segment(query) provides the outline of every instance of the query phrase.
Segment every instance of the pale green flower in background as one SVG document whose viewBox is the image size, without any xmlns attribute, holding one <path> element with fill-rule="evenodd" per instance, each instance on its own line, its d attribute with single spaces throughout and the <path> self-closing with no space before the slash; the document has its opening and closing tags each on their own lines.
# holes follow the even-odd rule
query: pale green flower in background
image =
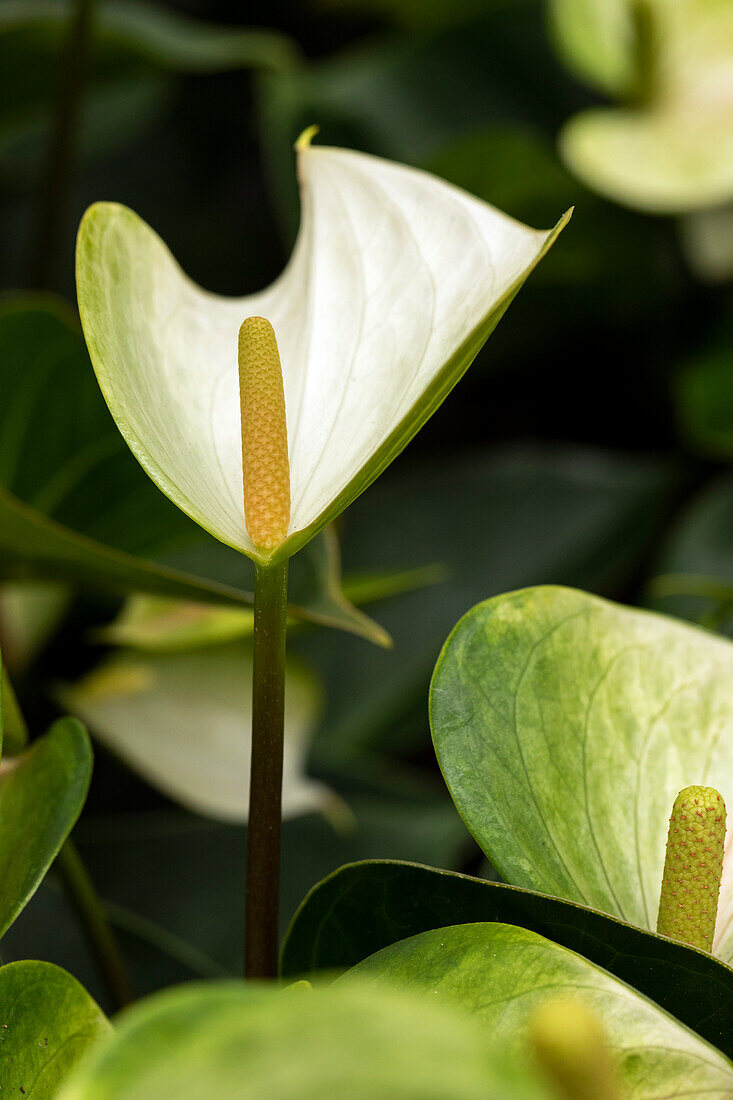
<svg viewBox="0 0 733 1100">
<path fill-rule="evenodd" d="M 560 151 L 567 164 L 585 183 L 613 200 L 649 213 L 685 215 L 681 235 L 691 262 L 700 274 L 721 277 L 733 273 L 733 5 L 729 0 L 550 0 L 551 28 L 560 53 L 579 78 L 619 102 L 619 106 L 589 108 L 570 119 L 560 133 Z"/>
</svg>

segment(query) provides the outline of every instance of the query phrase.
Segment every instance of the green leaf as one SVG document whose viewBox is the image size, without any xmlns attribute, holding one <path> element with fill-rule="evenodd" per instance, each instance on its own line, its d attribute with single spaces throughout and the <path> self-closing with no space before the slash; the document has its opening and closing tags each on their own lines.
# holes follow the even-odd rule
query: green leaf
<svg viewBox="0 0 733 1100">
<path fill-rule="evenodd" d="M 111 420 L 96 383 L 80 333 L 70 313 L 55 299 L 44 296 L 17 296 L 0 303 L 0 354 L 4 399 L 0 417 L 0 574 L 13 578 L 30 576 L 107 587 L 120 591 L 138 590 L 181 599 L 205 600 L 239 606 L 251 604 L 251 567 L 244 557 L 204 535 L 155 489 L 129 452 Z M 333 534 L 325 534 L 294 565 L 290 608 L 294 615 L 356 633 L 382 644 L 388 640 L 383 629 L 348 602 L 341 591 L 338 551 Z"/>
<path fill-rule="evenodd" d="M 113 1038 L 93 1053 L 58 1100 L 136 1100 L 140 1097 L 174 1097 L 185 1100 L 214 1096 L 221 1100 L 328 1100 L 380 1098 L 392 1100 L 494 1100 L 539 1100 L 550 1095 L 516 1062 L 510 1063 L 494 1049 L 484 1030 L 463 1011 L 389 989 L 375 990 L 369 988 L 285 990 L 234 983 L 175 989 L 141 1004 L 124 1015 Z"/>
<path fill-rule="evenodd" d="M 723 735 L 733 715 L 733 644 L 691 626 L 649 612 L 632 610 L 571 589 L 543 587 L 510 593 L 478 605 L 462 619 L 449 638 L 435 668 L 431 693 L 431 725 L 440 766 L 461 816 L 489 858 L 508 881 L 597 908 L 643 928 L 655 929 L 669 817 L 674 799 L 682 788 L 693 783 L 715 785 L 729 804 L 733 804 L 733 743 Z M 726 861 L 714 953 L 729 963 L 733 957 L 733 860 Z"/>
<path fill-rule="evenodd" d="M 558 52 L 569 69 L 580 79 L 594 87 L 615 96 L 624 96 L 633 91 L 637 80 L 633 52 L 633 26 L 631 21 L 629 0 L 549 0 L 549 21 L 551 34 Z"/>
<path fill-rule="evenodd" d="M 7 1097 L 24 1095 L 31 1100 L 52 1100 L 89 1049 L 112 1030 L 103 1013 L 75 978 L 63 970 L 46 962 L 22 961 L 0 967 L 0 1044 L 2 1063 L 2 1091 Z"/>
<path fill-rule="evenodd" d="M 387 473 L 363 500 L 355 502 L 345 517 L 342 536 L 344 560 L 350 573 L 374 567 L 387 571 L 418 563 L 441 562 L 446 573 L 443 583 L 406 595 L 380 610 L 380 618 L 395 641 L 390 655 L 323 631 L 293 643 L 324 678 L 327 711 L 314 743 L 314 759 L 325 765 L 377 751 L 423 751 L 426 734 L 425 701 L 432 669 L 445 637 L 465 610 L 488 595 L 526 583 L 554 582 L 579 585 L 612 594 L 633 583 L 646 554 L 664 526 L 678 480 L 676 467 L 654 460 L 642 461 L 583 448 L 529 447 L 486 450 L 408 463 Z"/>
<path fill-rule="evenodd" d="M 682 365 L 675 380 L 674 394 L 677 417 L 685 441 L 696 451 L 710 458 L 730 461 L 733 456 L 733 383 L 730 367 L 733 350 L 733 317 L 729 312 L 719 330 L 702 350 Z"/>
<path fill-rule="evenodd" d="M 92 757 L 88 736 L 79 722 L 69 717 L 56 722 L 45 736 L 37 740 L 19 756 L 3 760 L 0 770 L 0 937 L 4 934 L 33 894 L 49 868 L 74 824 L 83 806 L 91 777 Z"/>
<path fill-rule="evenodd" d="M 274 284 L 250 297 L 226 300 L 192 285 L 159 237 L 133 211 L 114 203 L 98 203 L 88 210 L 78 230 L 77 287 L 84 334 L 103 394 L 126 442 L 160 490 L 203 528 L 256 561 L 284 561 L 313 538 L 376 479 L 430 417 L 461 378 L 528 277 L 567 223 L 569 213 L 550 231 L 535 231 L 438 179 L 398 164 L 346 150 L 301 142 L 297 148 L 304 217 L 292 260 Z M 288 429 L 292 507 L 288 537 L 271 553 L 255 547 L 246 529 L 242 496 L 241 414 L 234 353 L 239 325 L 250 314 L 265 314 L 274 326 L 281 354 Z M 376 248 L 373 225 L 388 210 L 381 227 Z"/>
<path fill-rule="evenodd" d="M 422 932 L 459 923 L 497 922 L 526 928 L 578 953 L 637 989 L 730 1056 L 733 1052 L 733 973 L 725 965 L 705 953 L 629 925 L 591 909 L 518 888 L 409 863 L 382 860 L 346 865 L 313 887 L 294 916 L 282 948 L 281 967 L 282 977 L 310 976 L 319 971 L 336 972 L 356 965 L 381 949 Z"/>
<path fill-rule="evenodd" d="M 252 649 L 245 641 L 188 652 L 113 655 L 75 685 L 58 690 L 63 708 L 80 717 L 103 744 L 119 755 L 128 765 L 172 799 L 197 812 L 222 820 L 246 821 L 249 803 L 251 737 Z M 319 709 L 320 695 L 316 680 L 300 665 L 290 659 L 286 669 L 285 750 L 283 789 L 283 815 L 292 816 L 327 807 L 333 797 L 327 788 L 306 776 L 305 763 L 309 742 Z"/>
<path fill-rule="evenodd" d="M 514 1055 L 524 1050 L 526 1022 L 534 1010 L 553 995 L 573 995 L 583 1000 L 597 1015 L 605 1029 L 618 1066 L 619 1082 L 623 1093 L 643 1100 L 661 1097 L 728 1096 L 733 1090 L 733 1066 L 724 1056 L 633 989 L 572 952 L 525 929 L 502 924 L 477 923 L 429 931 L 383 949 L 339 979 L 337 985 L 348 987 L 353 980 L 371 979 L 378 989 L 395 981 L 408 991 L 429 995 L 433 1004 L 458 1004 L 473 1014 L 498 1043 Z"/>
</svg>

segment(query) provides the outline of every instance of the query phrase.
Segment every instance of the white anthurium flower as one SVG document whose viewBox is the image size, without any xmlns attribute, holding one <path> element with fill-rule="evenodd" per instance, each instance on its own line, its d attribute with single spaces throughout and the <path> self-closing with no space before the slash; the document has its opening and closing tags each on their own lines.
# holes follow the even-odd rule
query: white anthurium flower
<svg viewBox="0 0 733 1100">
<path fill-rule="evenodd" d="M 569 64 L 588 82 L 597 84 L 624 101 L 622 107 L 594 107 L 571 118 L 561 133 L 560 148 L 567 163 L 588 185 L 615 200 L 652 213 L 678 214 L 724 205 L 733 198 L 733 3 L 723 0 L 552 0 L 551 9 L 556 38 Z"/>
<path fill-rule="evenodd" d="M 243 735 L 252 706 L 251 648 L 245 641 L 184 652 L 117 652 L 77 683 L 58 689 L 61 703 L 85 722 L 96 737 L 140 775 L 173 800 L 201 815 L 232 822 L 246 822 L 250 775 L 250 738 Z M 290 817 L 316 811 L 343 817 L 344 808 L 335 794 L 305 773 L 307 750 L 320 712 L 320 688 L 311 674 L 299 663 L 289 659 L 286 670 L 286 698 L 284 736 L 283 817 Z"/>
<path fill-rule="evenodd" d="M 466 370 L 530 272 L 553 243 L 568 215 L 551 232 L 532 230 L 464 192 L 424 172 L 344 149 L 311 146 L 308 140 L 300 140 L 297 152 L 302 198 L 302 224 L 293 254 L 283 274 L 263 292 L 239 299 L 222 298 L 200 289 L 187 278 L 157 235 L 133 211 L 112 203 L 95 204 L 85 215 L 79 232 L 77 268 L 79 306 L 85 335 L 100 386 L 123 436 L 152 479 L 180 508 L 219 539 L 257 560 L 274 564 L 293 554 L 365 489 L 412 438 Z M 238 331 L 245 317 L 264 316 L 274 327 L 282 364 L 292 500 L 287 537 L 273 550 L 256 549 L 245 527 L 242 485 L 242 431 L 238 382 Z"/>
</svg>

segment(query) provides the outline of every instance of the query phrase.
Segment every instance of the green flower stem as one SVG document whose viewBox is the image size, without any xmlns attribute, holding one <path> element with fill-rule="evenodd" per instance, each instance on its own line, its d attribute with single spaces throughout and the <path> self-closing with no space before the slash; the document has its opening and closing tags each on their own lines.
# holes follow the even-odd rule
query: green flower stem
<svg viewBox="0 0 733 1100">
<path fill-rule="evenodd" d="M 254 603 L 251 780 L 248 829 L 245 954 L 245 976 L 250 979 L 273 978 L 277 976 L 278 960 L 278 924 L 284 717 L 284 696 L 288 562 L 274 566 L 255 565 Z"/>
<path fill-rule="evenodd" d="M 129 1004 L 133 999 L 128 977 L 117 942 L 108 920 L 107 915 L 87 870 L 73 842 L 68 838 L 60 851 L 56 861 L 56 865 L 69 901 L 81 926 L 115 1008 L 120 1009 Z"/>
<path fill-rule="evenodd" d="M 75 0 L 70 19 L 65 49 L 62 57 L 55 111 L 47 154 L 39 189 L 33 234 L 29 275 L 31 286 L 36 289 L 49 289 L 53 286 L 59 246 L 67 211 L 76 149 L 78 124 L 94 4 L 94 0 Z"/>
</svg>

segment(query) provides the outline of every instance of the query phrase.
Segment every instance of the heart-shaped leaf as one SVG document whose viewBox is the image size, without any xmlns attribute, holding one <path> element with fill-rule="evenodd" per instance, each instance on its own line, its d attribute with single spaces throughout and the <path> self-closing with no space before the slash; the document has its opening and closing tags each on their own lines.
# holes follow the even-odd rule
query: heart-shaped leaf
<svg viewBox="0 0 733 1100">
<path fill-rule="evenodd" d="M 187 652 L 113 655 L 77 684 L 59 691 L 63 707 L 81 718 L 96 736 L 146 779 L 182 805 L 209 816 L 232 821 L 246 821 L 249 798 L 252 656 L 251 645 L 239 642 Z M 283 814 L 288 817 L 324 808 L 333 797 L 325 787 L 305 775 L 305 756 L 319 707 L 319 689 L 312 676 L 299 664 L 290 660 L 286 670 L 285 749 L 283 788 Z"/>
<path fill-rule="evenodd" d="M 18 757 L 4 758 L 0 767 L 0 937 L 7 930 L 33 894 L 51 865 L 82 809 L 91 777 L 92 757 L 88 736 L 79 722 L 70 718 L 58 720 L 46 735 L 36 741 Z"/>
<path fill-rule="evenodd" d="M 96 383 L 80 333 L 70 312 L 59 301 L 42 295 L 7 298 L 0 308 L 0 361 L 4 398 L 0 416 L 0 570 L 7 576 L 38 576 L 109 587 L 121 591 L 140 590 L 182 599 L 207 600 L 239 606 L 251 603 L 251 568 L 242 556 L 209 538 L 158 493 L 134 461 L 111 420 Z M 385 645 L 386 632 L 346 600 L 340 586 L 340 563 L 333 533 L 326 533 L 294 564 L 290 608 L 296 616 L 351 631 Z"/>
<path fill-rule="evenodd" d="M 683 787 L 697 783 L 716 786 L 733 805 L 733 742 L 725 735 L 733 718 L 733 644 L 694 627 L 652 613 L 628 609 L 575 590 L 545 587 L 510 593 L 478 605 L 463 618 L 447 641 L 435 670 L 431 694 L 431 718 L 436 753 L 459 813 L 488 856 L 510 882 L 592 906 L 647 929 L 655 929 L 669 817 L 674 799 Z M 733 956 L 733 862 L 726 860 L 714 953 L 729 963 Z"/>
<path fill-rule="evenodd" d="M 517 1062 L 511 1063 L 494 1048 L 485 1031 L 462 1010 L 392 990 L 353 987 L 313 989 L 303 986 L 283 990 L 233 983 L 173 989 L 133 1008 L 120 1021 L 116 1034 L 89 1058 L 57 1100 L 136 1100 L 145 1096 L 195 1100 L 214 1095 L 220 1100 L 331 1100 L 379 1098 L 385 1100 L 461 1100 L 549 1100 L 549 1093 Z"/>
<path fill-rule="evenodd" d="M 550 997 L 571 995 L 584 1001 L 602 1021 L 616 1059 L 622 1093 L 643 1100 L 664 1097 L 729 1096 L 733 1090 L 733 1067 L 728 1059 L 636 991 L 574 953 L 530 931 L 503 924 L 479 923 L 436 929 L 385 948 L 339 979 L 337 984 L 347 986 L 355 979 L 370 978 L 379 988 L 397 981 L 404 989 L 428 995 L 434 1004 L 455 1003 L 472 1012 L 497 1042 L 511 1052 L 521 1052 L 526 1041 L 526 1023 L 535 1009 Z"/>
<path fill-rule="evenodd" d="M 522 926 L 574 951 L 633 986 L 729 1055 L 733 1054 L 733 971 L 707 954 L 634 927 L 591 909 L 522 889 L 410 863 L 381 860 L 349 864 L 322 881 L 304 899 L 291 924 L 282 948 L 281 971 L 283 977 L 309 976 L 315 972 L 348 969 L 383 948 L 427 930 L 460 923 L 497 922 Z"/>
<path fill-rule="evenodd" d="M 51 1100 L 58 1092 L 87 1051 L 111 1030 L 106 1017 L 81 985 L 67 972 L 51 964 L 37 961 L 22 961 L 0 967 L 0 1059 L 2 1066 L 2 1091 L 8 1096 L 25 1096 L 32 1100 Z"/>
</svg>

